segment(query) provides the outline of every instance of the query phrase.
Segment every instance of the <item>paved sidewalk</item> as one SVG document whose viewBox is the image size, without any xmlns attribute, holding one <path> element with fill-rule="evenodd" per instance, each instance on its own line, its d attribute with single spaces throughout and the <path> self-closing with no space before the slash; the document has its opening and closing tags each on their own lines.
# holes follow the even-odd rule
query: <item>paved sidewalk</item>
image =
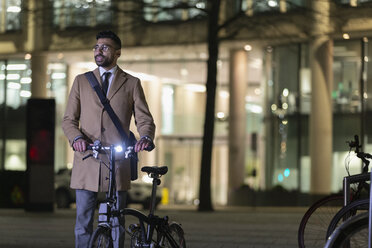
<svg viewBox="0 0 372 248">
<path fill-rule="evenodd" d="M 297 247 L 297 231 L 299 223 L 306 209 L 304 208 L 283 208 L 279 207 L 267 208 L 252 208 L 248 207 L 240 208 L 218 208 L 213 212 L 198 212 L 192 208 L 168 207 L 161 207 L 157 212 L 158 216 L 168 215 L 170 219 L 181 223 L 185 232 L 186 242 L 188 248 L 264 248 L 272 247 L 279 248 L 293 248 Z M 56 210 L 52 213 L 40 213 L 26 212 L 22 209 L 0 209 L 0 248 L 74 248 L 74 236 L 73 232 L 75 213 L 75 209 L 65 210 Z M 125 247 L 129 247 L 129 242 L 126 242 Z"/>
</svg>

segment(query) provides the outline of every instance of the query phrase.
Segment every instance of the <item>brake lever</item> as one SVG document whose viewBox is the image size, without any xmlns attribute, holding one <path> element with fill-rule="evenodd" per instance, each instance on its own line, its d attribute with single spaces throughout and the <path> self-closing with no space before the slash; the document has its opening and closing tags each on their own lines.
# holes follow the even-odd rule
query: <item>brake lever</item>
<svg viewBox="0 0 372 248">
<path fill-rule="evenodd" d="M 124 154 L 125 154 L 125 158 L 127 159 L 133 157 L 134 157 L 134 150 L 133 146 L 131 146 L 127 147 L 127 148 Z"/>
</svg>

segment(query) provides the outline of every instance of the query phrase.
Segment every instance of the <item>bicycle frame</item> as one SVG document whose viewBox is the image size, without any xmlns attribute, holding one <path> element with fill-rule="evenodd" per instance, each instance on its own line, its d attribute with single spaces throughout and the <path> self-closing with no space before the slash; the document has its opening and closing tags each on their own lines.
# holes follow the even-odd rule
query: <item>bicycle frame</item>
<svg viewBox="0 0 372 248">
<path fill-rule="evenodd" d="M 157 187 L 161 182 L 159 178 L 155 177 L 153 179 L 152 190 L 150 212 L 148 216 L 139 211 L 135 209 L 130 208 L 126 208 L 120 211 L 120 215 L 129 216 L 133 216 L 139 220 L 139 222 L 141 233 L 141 237 L 144 241 L 145 245 L 151 245 L 153 235 L 156 228 L 158 232 L 162 234 L 160 235 L 165 235 L 170 243 L 172 247 L 177 248 L 179 247 L 173 237 L 169 233 L 168 231 L 163 231 L 168 224 L 168 217 L 166 216 L 162 218 L 154 215 L 155 207 L 155 199 Z M 147 228 L 145 225 L 146 222 Z"/>
<path fill-rule="evenodd" d="M 157 238 L 161 238 L 166 237 L 172 247 L 177 248 L 179 247 L 177 243 L 169 232 L 168 216 L 161 218 L 154 215 L 156 204 L 155 198 L 156 196 L 157 186 L 161 183 L 160 176 L 166 173 L 167 169 L 163 172 L 158 172 L 150 173 L 152 170 L 146 171 L 152 175 L 153 181 L 151 197 L 151 201 L 150 212 L 148 216 L 137 210 L 130 208 L 126 208 L 119 210 L 113 210 L 113 207 L 116 202 L 116 198 L 115 163 L 116 152 L 114 144 L 109 147 L 102 147 L 98 142 L 95 148 L 93 145 L 93 155 L 88 155 L 97 158 L 99 153 L 98 150 L 109 150 L 110 154 L 109 177 L 110 182 L 108 191 L 105 202 L 100 204 L 99 211 L 98 226 L 112 228 L 109 220 L 113 217 L 117 217 L 132 216 L 139 220 L 139 222 L 141 233 L 141 238 L 146 246 L 150 247 L 155 229 L 156 229 L 159 235 Z M 131 147 L 125 154 L 126 157 L 131 153 Z M 146 222 L 147 226 L 144 226 Z"/>
</svg>

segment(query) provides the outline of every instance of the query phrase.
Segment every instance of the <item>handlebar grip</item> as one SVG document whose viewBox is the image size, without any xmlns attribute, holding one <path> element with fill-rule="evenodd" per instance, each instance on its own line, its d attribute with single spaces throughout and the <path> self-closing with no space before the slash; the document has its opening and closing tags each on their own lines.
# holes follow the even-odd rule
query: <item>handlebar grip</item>
<svg viewBox="0 0 372 248">
<path fill-rule="evenodd" d="M 146 146 L 145 150 L 150 152 L 151 151 L 155 148 L 155 146 L 153 142 L 152 144 L 150 144 L 147 148 Z"/>
</svg>

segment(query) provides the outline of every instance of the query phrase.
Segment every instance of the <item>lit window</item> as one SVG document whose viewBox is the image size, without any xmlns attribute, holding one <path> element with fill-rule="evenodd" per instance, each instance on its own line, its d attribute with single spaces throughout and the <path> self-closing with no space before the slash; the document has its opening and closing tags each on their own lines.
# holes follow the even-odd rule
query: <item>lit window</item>
<svg viewBox="0 0 372 248">
<path fill-rule="evenodd" d="M 0 0 L 0 28 L 1 32 L 12 31 L 21 29 L 21 0 Z"/>
<path fill-rule="evenodd" d="M 242 10 L 246 12 L 247 13 L 252 13 L 273 12 L 286 12 L 296 8 L 305 7 L 306 5 L 306 0 L 255 0 L 251 1 L 242 1 L 242 7 L 241 5 Z"/>
<path fill-rule="evenodd" d="M 69 27 L 84 27 L 102 25 L 109 25 L 112 21 L 112 17 L 113 13 L 111 9 L 111 0 L 92 0 L 88 1 L 84 0 L 51 0 L 53 7 L 53 24 L 58 27 L 62 29 Z"/>
<path fill-rule="evenodd" d="M 144 19 L 151 22 L 172 21 L 182 20 L 183 21 L 198 18 L 206 15 L 203 10 L 206 8 L 206 0 L 190 0 L 186 1 L 182 0 L 175 1 L 163 0 L 144 0 Z"/>
</svg>

